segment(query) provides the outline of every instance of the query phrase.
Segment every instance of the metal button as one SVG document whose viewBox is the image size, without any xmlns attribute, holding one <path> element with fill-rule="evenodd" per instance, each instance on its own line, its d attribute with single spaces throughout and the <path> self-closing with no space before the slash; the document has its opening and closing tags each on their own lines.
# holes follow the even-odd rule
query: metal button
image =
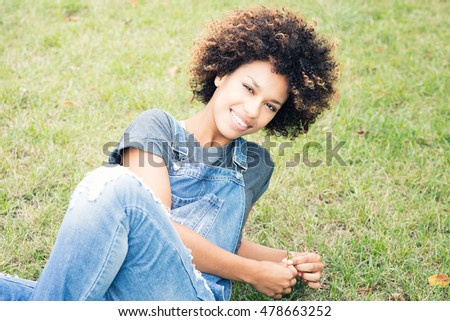
<svg viewBox="0 0 450 321">
<path fill-rule="evenodd" d="M 241 174 L 243 173 L 238 172 L 237 171 L 235 176 L 237 179 L 241 179 L 243 175 Z"/>
<path fill-rule="evenodd" d="M 173 164 L 173 169 L 174 171 L 178 171 L 180 169 L 180 165 L 179 165 L 176 163 Z"/>
</svg>

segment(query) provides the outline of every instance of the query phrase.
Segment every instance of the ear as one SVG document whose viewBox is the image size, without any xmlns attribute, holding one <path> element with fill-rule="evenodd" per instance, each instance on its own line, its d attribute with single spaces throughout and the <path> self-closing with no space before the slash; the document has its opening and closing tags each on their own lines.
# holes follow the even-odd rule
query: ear
<svg viewBox="0 0 450 321">
<path fill-rule="evenodd" d="M 222 77 L 216 76 L 214 82 L 214 83 L 216 87 L 220 87 L 220 86 L 223 81 L 224 77 Z"/>
</svg>

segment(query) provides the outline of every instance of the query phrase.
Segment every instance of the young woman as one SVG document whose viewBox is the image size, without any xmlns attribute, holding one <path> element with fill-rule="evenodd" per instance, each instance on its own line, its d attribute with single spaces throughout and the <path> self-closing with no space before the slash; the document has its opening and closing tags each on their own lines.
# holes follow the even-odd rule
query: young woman
<svg viewBox="0 0 450 321">
<path fill-rule="evenodd" d="M 268 248 L 242 238 L 242 230 L 252 206 L 267 189 L 274 167 L 267 151 L 256 144 L 244 140 L 242 136 L 264 129 L 269 133 L 293 137 L 305 132 L 323 110 L 329 107 L 338 73 L 329 43 L 315 34 L 314 29 L 301 18 L 288 11 L 259 8 L 248 10 L 237 10 L 226 18 L 211 25 L 209 34 L 197 44 L 193 62 L 191 85 L 196 98 L 206 105 L 189 119 L 178 121 L 169 114 L 157 109 L 144 112 L 129 126 L 110 158 L 110 165 L 99 168 L 88 174 L 75 190 L 51 255 L 37 283 L 10 277 L 0 277 L 0 292 L 4 300 L 229 300 L 231 293 L 231 280 L 246 282 L 262 293 L 274 298 L 290 293 L 298 278 L 312 288 L 319 288 L 323 265 L 318 254 L 293 252 L 288 260 L 286 250 Z"/>
</svg>

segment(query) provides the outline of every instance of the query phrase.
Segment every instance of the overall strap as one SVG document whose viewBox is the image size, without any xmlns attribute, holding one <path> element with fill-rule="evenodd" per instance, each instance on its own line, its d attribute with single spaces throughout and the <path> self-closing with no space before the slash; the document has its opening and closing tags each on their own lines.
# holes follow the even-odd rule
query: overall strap
<svg viewBox="0 0 450 321">
<path fill-rule="evenodd" d="M 233 151 L 233 160 L 234 164 L 241 168 L 239 169 L 241 170 L 236 169 L 241 173 L 246 171 L 248 169 L 247 158 L 247 141 L 241 137 L 238 137 L 234 142 L 235 145 Z"/>
</svg>

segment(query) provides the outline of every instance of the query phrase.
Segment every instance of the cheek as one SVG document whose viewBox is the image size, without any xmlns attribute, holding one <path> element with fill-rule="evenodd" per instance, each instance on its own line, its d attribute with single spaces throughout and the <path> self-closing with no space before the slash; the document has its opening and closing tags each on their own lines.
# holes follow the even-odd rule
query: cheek
<svg viewBox="0 0 450 321">
<path fill-rule="evenodd" d="M 264 119 L 265 125 L 263 126 L 265 126 L 273 120 L 276 115 L 276 113 L 274 113 L 271 111 L 267 111 L 267 112 Z"/>
<path fill-rule="evenodd" d="M 258 122 L 256 126 L 252 131 L 253 132 L 260 131 L 258 130 L 262 129 L 267 126 L 274 117 L 274 113 L 273 115 L 271 111 L 270 114 L 271 115 L 264 115 L 264 117 L 261 117 Z"/>
<path fill-rule="evenodd" d="M 226 87 L 228 88 L 221 88 L 223 89 L 220 94 L 219 97 L 219 101 L 226 104 L 230 104 L 235 103 L 242 100 L 244 97 L 240 91 L 239 92 L 239 88 L 232 88 Z"/>
</svg>

